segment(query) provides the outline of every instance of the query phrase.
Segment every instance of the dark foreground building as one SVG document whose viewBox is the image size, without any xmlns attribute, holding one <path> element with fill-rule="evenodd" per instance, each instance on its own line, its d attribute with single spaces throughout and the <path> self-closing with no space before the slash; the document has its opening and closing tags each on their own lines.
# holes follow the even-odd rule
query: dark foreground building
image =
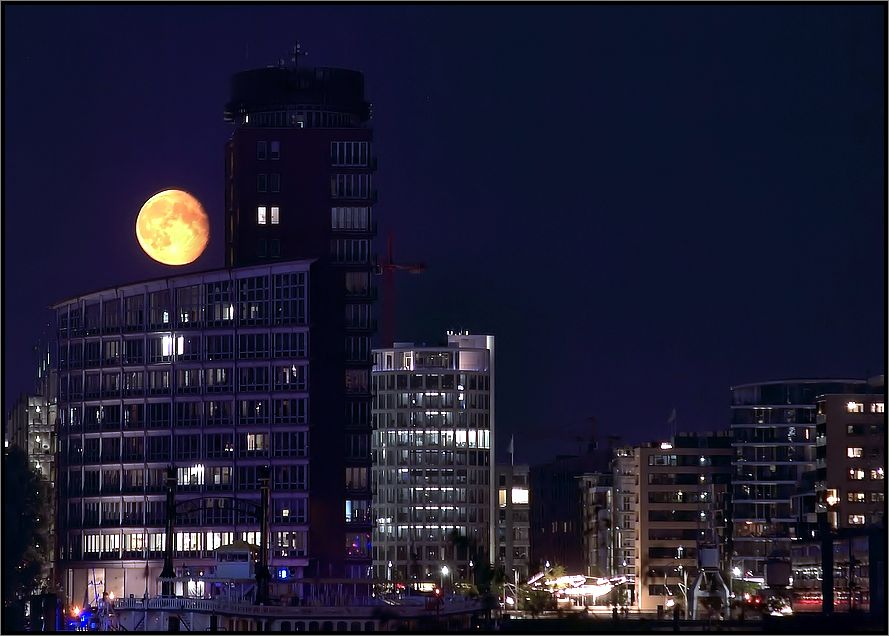
<svg viewBox="0 0 889 636">
<path fill-rule="evenodd" d="M 371 179 L 377 162 L 372 152 L 371 107 L 365 99 L 363 74 L 349 69 L 300 67 L 297 47 L 289 65 L 249 70 L 234 75 L 224 118 L 236 127 L 225 149 L 226 266 L 236 267 L 294 259 L 313 259 L 312 317 L 310 356 L 314 393 L 310 406 L 312 419 L 319 424 L 312 437 L 312 450 L 327 459 L 310 467 L 311 516 L 323 530 L 312 541 L 319 559 L 310 566 L 313 575 L 325 577 L 368 578 L 371 569 L 370 464 L 372 339 L 376 331 L 373 306 L 376 295 L 371 276 L 376 265 L 371 242 L 377 230 L 372 209 L 377 197 Z"/>
</svg>

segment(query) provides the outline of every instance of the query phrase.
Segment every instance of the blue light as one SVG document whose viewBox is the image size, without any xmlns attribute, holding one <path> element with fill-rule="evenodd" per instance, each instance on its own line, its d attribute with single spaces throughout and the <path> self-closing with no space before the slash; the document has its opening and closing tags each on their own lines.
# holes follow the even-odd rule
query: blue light
<svg viewBox="0 0 889 636">
<path fill-rule="evenodd" d="M 289 573 L 289 569 L 287 568 L 281 568 L 278 573 L 279 579 L 284 580 L 288 579 Z"/>
</svg>

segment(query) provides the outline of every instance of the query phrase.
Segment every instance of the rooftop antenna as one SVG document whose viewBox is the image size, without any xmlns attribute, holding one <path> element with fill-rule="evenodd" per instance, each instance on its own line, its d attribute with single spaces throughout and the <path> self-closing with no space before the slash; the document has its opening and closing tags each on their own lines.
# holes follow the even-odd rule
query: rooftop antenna
<svg viewBox="0 0 889 636">
<path fill-rule="evenodd" d="M 291 53 L 291 61 L 295 69 L 298 65 L 298 60 L 300 56 L 307 56 L 308 52 L 302 50 L 300 42 L 296 40 L 293 46 Z"/>
</svg>

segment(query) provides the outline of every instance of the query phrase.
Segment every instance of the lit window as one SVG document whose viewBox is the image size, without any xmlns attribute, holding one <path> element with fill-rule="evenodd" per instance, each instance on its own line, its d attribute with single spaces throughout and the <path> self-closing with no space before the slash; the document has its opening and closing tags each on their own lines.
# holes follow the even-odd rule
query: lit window
<svg viewBox="0 0 889 636">
<path fill-rule="evenodd" d="M 506 492 L 505 488 L 501 488 L 498 493 L 498 497 L 499 507 L 506 507 Z"/>
<path fill-rule="evenodd" d="M 852 514 L 848 516 L 848 521 L 849 525 L 865 525 L 865 515 L 857 514 Z"/>
<path fill-rule="evenodd" d="M 881 403 L 871 403 L 871 413 L 885 413 L 885 403 L 879 402 Z"/>
<path fill-rule="evenodd" d="M 275 206 L 271 206 L 271 213 L 270 220 L 271 224 L 279 224 L 279 207 Z"/>
<path fill-rule="evenodd" d="M 865 492 L 847 492 L 848 502 L 857 503 L 865 503 Z"/>
<path fill-rule="evenodd" d="M 859 469 L 849 468 L 849 479 L 854 480 L 864 480 L 865 474 L 863 469 Z"/>
<path fill-rule="evenodd" d="M 833 506 L 837 504 L 839 500 L 836 489 L 826 489 L 826 501 L 829 506 Z"/>
<path fill-rule="evenodd" d="M 847 447 L 847 457 L 852 458 L 859 458 L 863 456 L 863 448 L 859 447 Z"/>
<path fill-rule="evenodd" d="M 265 206 L 257 206 L 257 223 L 260 225 L 264 225 L 267 223 L 267 219 L 266 215 L 267 209 Z"/>
<path fill-rule="evenodd" d="M 864 413 L 864 407 L 863 403 L 853 402 L 847 402 L 847 412 L 852 413 Z"/>
<path fill-rule="evenodd" d="M 871 469 L 870 474 L 870 480 L 884 480 L 884 468 L 880 467 L 876 469 Z"/>
<path fill-rule="evenodd" d="M 512 502 L 515 504 L 529 504 L 529 493 L 528 489 L 524 488 L 512 488 Z"/>
</svg>

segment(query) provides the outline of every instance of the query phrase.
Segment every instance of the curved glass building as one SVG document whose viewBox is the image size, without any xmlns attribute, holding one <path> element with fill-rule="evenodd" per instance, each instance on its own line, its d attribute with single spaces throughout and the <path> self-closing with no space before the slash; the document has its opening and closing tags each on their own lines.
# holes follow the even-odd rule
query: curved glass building
<svg viewBox="0 0 889 636">
<path fill-rule="evenodd" d="M 288 262 L 183 275 L 115 287 L 73 298 L 57 305 L 59 377 L 58 468 L 60 569 L 67 596 L 73 602 L 91 601 L 106 591 L 120 597 L 158 594 L 164 546 L 165 503 L 164 482 L 168 465 L 177 473 L 176 502 L 195 500 L 176 519 L 174 561 L 180 578 L 213 566 L 213 549 L 240 539 L 259 546 L 259 523 L 226 503 L 235 497 L 259 502 L 258 468 L 271 465 L 270 568 L 278 580 L 301 579 L 312 558 L 310 478 L 313 418 L 310 353 L 309 261 Z M 184 577 L 177 585 L 177 594 L 213 596 L 213 589 L 195 590 Z"/>
<path fill-rule="evenodd" d="M 731 387 L 731 426 L 735 456 L 732 462 L 733 555 L 732 567 L 739 567 L 744 578 L 763 579 L 766 559 L 773 555 L 790 556 L 790 538 L 789 525 L 796 522 L 791 509 L 791 498 L 796 492 L 803 474 L 815 470 L 816 418 L 816 396 L 828 393 L 857 393 L 866 391 L 867 381 L 850 379 L 801 379 L 746 384 Z"/>
</svg>

